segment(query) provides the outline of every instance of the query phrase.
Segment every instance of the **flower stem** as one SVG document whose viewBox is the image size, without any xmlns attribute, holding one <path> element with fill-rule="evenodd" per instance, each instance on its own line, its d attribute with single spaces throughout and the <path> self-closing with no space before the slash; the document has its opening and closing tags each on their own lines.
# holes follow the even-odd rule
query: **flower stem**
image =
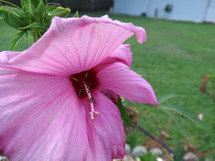
<svg viewBox="0 0 215 161">
<path fill-rule="evenodd" d="M 157 142 L 161 145 L 171 154 L 175 153 L 174 152 L 171 148 L 162 141 L 157 138 L 154 136 L 149 132 L 142 127 L 138 125 L 136 125 L 136 129 L 137 128 L 151 138 Z"/>
</svg>

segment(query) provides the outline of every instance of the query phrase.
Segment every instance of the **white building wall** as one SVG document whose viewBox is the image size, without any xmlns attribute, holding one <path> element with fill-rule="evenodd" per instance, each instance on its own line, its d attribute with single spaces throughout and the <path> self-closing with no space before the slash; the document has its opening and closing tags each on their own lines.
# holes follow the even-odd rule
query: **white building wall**
<svg viewBox="0 0 215 161">
<path fill-rule="evenodd" d="M 208 7 L 208 11 L 205 17 L 205 21 L 210 22 L 215 22 L 215 0 L 210 0 Z"/>
<path fill-rule="evenodd" d="M 211 22 L 215 22 L 215 0 L 114 0 L 114 5 L 113 9 L 114 13 L 126 14 L 140 16 L 144 11 L 147 15 L 147 17 L 154 17 L 167 19 L 174 20 L 179 20 L 188 21 L 201 22 L 206 20 Z M 173 11 L 169 13 L 165 12 L 165 7 L 168 3 L 173 5 Z"/>
<path fill-rule="evenodd" d="M 146 10 L 146 6 L 148 5 L 148 1 L 151 1 L 149 0 L 114 0 L 113 12 L 115 13 L 122 14 L 126 14 L 130 15 L 139 16 Z"/>
<path fill-rule="evenodd" d="M 164 18 L 168 19 L 177 20 L 192 21 L 199 22 L 203 21 L 206 12 L 207 2 L 209 1 L 205 0 L 163 0 L 152 0 L 150 5 L 147 11 L 147 15 L 150 17 L 154 17 L 156 8 L 158 11 L 158 17 L 160 18 Z M 172 4 L 173 6 L 173 8 L 172 12 L 168 13 L 164 11 L 165 7 L 167 4 Z"/>
</svg>

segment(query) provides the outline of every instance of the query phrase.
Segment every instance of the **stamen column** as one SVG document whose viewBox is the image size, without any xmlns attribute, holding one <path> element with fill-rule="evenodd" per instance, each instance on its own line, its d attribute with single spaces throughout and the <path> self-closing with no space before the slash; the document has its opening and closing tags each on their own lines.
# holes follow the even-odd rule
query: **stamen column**
<svg viewBox="0 0 215 161">
<path fill-rule="evenodd" d="M 93 100 L 93 99 L 90 92 L 89 88 L 86 83 L 87 82 L 83 82 L 84 87 L 87 94 L 87 96 L 89 100 L 91 108 L 91 112 L 89 113 L 91 116 L 92 121 L 94 118 L 94 113 L 98 115 L 100 113 L 96 111 L 95 111 L 93 103 L 94 103 Z"/>
</svg>

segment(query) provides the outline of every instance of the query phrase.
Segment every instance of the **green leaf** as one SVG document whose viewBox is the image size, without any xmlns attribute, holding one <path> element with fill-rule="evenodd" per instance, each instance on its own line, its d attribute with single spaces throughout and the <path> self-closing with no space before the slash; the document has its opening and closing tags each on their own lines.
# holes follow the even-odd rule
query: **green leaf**
<svg viewBox="0 0 215 161">
<path fill-rule="evenodd" d="M 28 7 L 29 3 L 28 5 L 28 0 L 20 0 L 20 3 L 22 8 L 27 10 L 27 9 L 29 6 Z"/>
<path fill-rule="evenodd" d="M 21 6 L 25 11 L 30 11 L 31 12 L 37 8 L 39 4 L 42 0 L 20 0 Z"/>
<path fill-rule="evenodd" d="M 183 148 L 184 147 L 181 147 L 178 140 L 176 139 L 175 138 L 174 151 L 174 155 L 173 153 L 174 159 L 174 161 L 182 161 L 183 159 L 183 155 L 184 157 L 185 152 Z"/>
<path fill-rule="evenodd" d="M 40 23 L 35 23 L 31 24 L 21 28 L 17 28 L 20 30 L 25 30 L 29 29 L 38 28 L 46 29 L 47 31 L 47 27 Z"/>
<path fill-rule="evenodd" d="M 34 12 L 34 13 L 38 18 L 40 21 L 41 23 L 42 21 L 44 16 L 45 18 L 46 16 L 46 6 L 44 2 L 42 1 L 40 1 L 37 7 Z"/>
<path fill-rule="evenodd" d="M 161 104 L 161 103 L 173 98 L 178 96 L 179 95 L 171 94 L 166 94 L 168 95 L 164 95 L 157 98 L 159 104 Z"/>
<path fill-rule="evenodd" d="M 29 38 L 28 33 L 27 31 L 25 32 L 25 36 L 24 40 L 27 41 L 28 41 Z"/>
<path fill-rule="evenodd" d="M 77 10 L 75 14 L 73 17 L 75 17 L 79 18 L 79 14 Z"/>
<path fill-rule="evenodd" d="M 156 159 L 151 153 L 148 153 L 144 154 L 144 155 L 139 157 L 141 161 L 156 161 Z"/>
<path fill-rule="evenodd" d="M 211 74 L 213 75 L 210 75 L 209 79 L 215 80 L 215 74 Z"/>
<path fill-rule="evenodd" d="M 190 140 L 186 132 L 181 124 L 176 118 L 175 116 L 168 111 L 166 110 L 161 110 L 164 112 L 174 121 L 176 125 L 179 129 L 182 134 L 187 141 L 190 142 Z"/>
<path fill-rule="evenodd" d="M 9 17 L 8 18 L 7 14 L 0 13 L 1 16 L 4 21 L 10 26 L 16 29 L 17 27 L 17 25 L 13 23 Z"/>
<path fill-rule="evenodd" d="M 171 105 L 163 105 L 159 106 L 159 109 L 166 110 L 167 110 L 178 115 L 183 117 L 195 123 L 200 126 L 206 130 L 207 130 L 206 126 L 204 124 L 201 120 L 197 119 L 199 118 L 195 116 L 190 113 L 184 109 L 183 108 Z"/>
<path fill-rule="evenodd" d="M 22 31 L 17 34 L 16 35 L 14 39 L 12 40 L 12 44 L 10 48 L 10 50 L 12 50 L 13 51 L 15 47 L 25 33 L 27 31 Z"/>
<path fill-rule="evenodd" d="M 141 140 L 140 138 L 133 134 L 128 134 L 130 135 L 126 136 L 126 143 L 129 144 L 131 149 L 130 148 L 131 152 L 132 152 L 134 148 L 138 145 Z"/>
<path fill-rule="evenodd" d="M 126 110 L 123 105 L 120 97 L 118 96 L 119 99 L 117 103 L 117 106 L 121 114 L 122 120 L 127 124 L 125 125 L 132 126 L 132 123 L 128 115 Z"/>
</svg>

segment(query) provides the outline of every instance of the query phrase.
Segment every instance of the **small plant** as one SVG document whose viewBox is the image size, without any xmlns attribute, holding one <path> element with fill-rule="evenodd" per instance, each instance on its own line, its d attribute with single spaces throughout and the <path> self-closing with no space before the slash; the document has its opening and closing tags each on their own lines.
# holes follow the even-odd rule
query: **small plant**
<svg viewBox="0 0 215 161">
<path fill-rule="evenodd" d="M 174 154 L 173 155 L 174 161 L 183 161 L 183 157 L 185 153 L 184 148 L 182 147 L 178 141 L 179 140 L 175 140 L 174 150 Z"/>
<path fill-rule="evenodd" d="M 144 155 L 139 157 L 141 161 L 157 161 L 155 157 L 150 153 L 146 153 L 148 154 L 144 154 Z"/>
<path fill-rule="evenodd" d="M 214 104 L 215 104 L 215 74 L 211 74 L 213 75 L 204 75 L 202 78 L 200 89 L 201 92 L 208 95 L 211 99 Z"/>
<path fill-rule="evenodd" d="M 35 43 L 45 32 L 46 32 L 49 27 L 51 23 L 51 21 L 54 16 L 63 17 L 67 17 L 70 13 L 70 9 L 61 7 L 56 4 L 48 3 L 46 1 L 40 0 L 20 0 L 21 9 L 19 6 L 6 1 L 0 1 L 0 17 L 9 25 L 15 29 L 19 30 L 19 31 L 12 41 L 12 46 L 11 44 L 10 50 L 14 50 L 15 47 L 22 37 L 25 36 L 27 40 L 29 32 L 32 36 Z M 6 6 L 9 5 L 11 6 Z"/>
<path fill-rule="evenodd" d="M 181 107 L 177 104 L 169 104 L 168 101 L 173 98 L 178 97 L 178 95 L 173 94 L 170 94 L 166 95 L 158 97 L 158 99 L 159 107 L 156 109 L 166 114 L 169 118 L 169 120 L 172 120 L 178 128 L 187 141 L 189 140 L 189 138 L 180 122 L 175 115 L 181 117 L 182 117 L 196 124 L 206 130 L 208 130 L 207 129 L 204 123 L 196 116 L 192 114 L 188 111 Z M 165 133 L 167 134 L 167 130 Z M 168 124 L 167 126 L 169 126 Z"/>
<path fill-rule="evenodd" d="M 128 134 L 130 135 L 126 136 L 126 141 L 130 146 L 130 148 L 131 152 L 134 148 L 135 146 L 136 148 L 137 144 L 138 146 L 141 139 L 134 134 Z"/>
<path fill-rule="evenodd" d="M 169 152 L 168 158 L 174 158 L 174 161 L 183 161 L 184 151 L 183 146 L 182 148 L 177 141 L 175 144 L 175 145 L 174 149 L 171 149 L 165 142 L 166 139 L 170 138 L 169 134 L 168 136 L 168 130 L 170 122 L 171 121 L 173 121 L 186 140 L 189 142 L 189 138 L 184 128 L 181 124 L 177 117 L 175 117 L 175 115 L 181 117 L 182 117 L 196 124 L 207 131 L 207 129 L 203 122 L 196 116 L 192 114 L 188 111 L 184 109 L 178 105 L 173 104 L 169 104 L 168 101 L 169 100 L 178 96 L 173 94 L 170 94 L 159 97 L 158 98 L 159 107 L 155 109 L 159 111 L 160 111 L 167 115 L 169 119 L 168 119 L 166 131 L 161 131 L 159 127 L 159 123 L 157 123 L 155 119 L 150 115 L 152 120 L 156 126 L 156 127 L 160 133 L 162 139 L 160 139 L 156 137 L 148 131 L 138 125 L 136 125 L 136 127 L 148 136 L 158 143 Z"/>
</svg>

